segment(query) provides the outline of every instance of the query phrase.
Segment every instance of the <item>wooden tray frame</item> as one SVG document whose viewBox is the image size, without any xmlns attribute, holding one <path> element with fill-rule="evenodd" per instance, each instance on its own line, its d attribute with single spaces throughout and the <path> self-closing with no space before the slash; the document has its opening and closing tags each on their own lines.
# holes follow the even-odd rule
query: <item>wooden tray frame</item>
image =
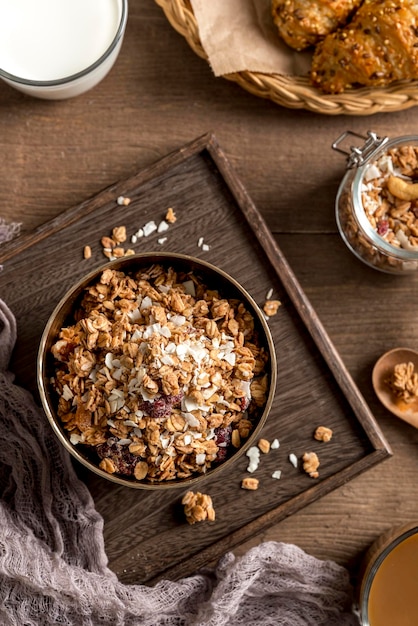
<svg viewBox="0 0 418 626">
<path fill-rule="evenodd" d="M 213 134 L 207 133 L 130 178 L 112 185 L 92 198 L 68 210 L 31 233 L 22 236 L 4 245 L 0 251 L 0 263 L 5 264 L 4 272 L 0 274 L 0 289 L 4 275 L 10 294 L 10 276 L 15 271 L 19 274 L 19 267 L 25 266 L 25 252 L 30 256 L 31 250 L 41 248 L 52 234 L 62 233 L 75 224 L 98 211 L 107 203 L 111 202 L 120 195 L 128 195 L 153 180 L 163 172 L 167 172 L 202 154 L 208 155 L 217 169 L 243 215 L 251 231 L 255 236 L 283 287 L 286 294 L 300 316 L 300 320 L 327 366 L 336 384 L 341 391 L 370 444 L 370 451 L 355 462 L 314 484 L 310 483 L 307 489 L 291 498 L 284 503 L 255 517 L 252 521 L 220 537 L 203 548 L 185 556 L 173 564 L 161 564 L 157 571 L 145 571 L 140 582 L 152 584 L 163 578 L 176 579 L 190 574 L 199 568 L 215 561 L 227 551 L 290 515 L 390 456 L 392 452 L 379 427 L 312 307 L 270 231 L 226 157 Z M 105 480 L 96 477 L 101 483 L 98 494 L 106 492 Z M 89 475 L 83 475 L 88 485 L 94 479 Z M 12 265 L 8 284 L 7 279 L 8 263 Z M 26 366 L 26 374 L 31 371 L 31 361 Z M 129 577 L 125 577 L 126 582 L 133 582 Z M 16 366 L 20 357 L 16 356 Z"/>
</svg>

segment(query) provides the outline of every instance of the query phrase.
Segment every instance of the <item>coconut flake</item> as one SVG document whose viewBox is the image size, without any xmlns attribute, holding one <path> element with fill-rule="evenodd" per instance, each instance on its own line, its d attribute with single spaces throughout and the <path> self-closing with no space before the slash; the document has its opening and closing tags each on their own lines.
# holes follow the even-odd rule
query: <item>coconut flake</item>
<svg viewBox="0 0 418 626">
<path fill-rule="evenodd" d="M 233 352 L 225 352 L 222 358 L 232 366 L 235 366 L 236 362 L 236 354 Z"/>
<path fill-rule="evenodd" d="M 63 389 L 62 397 L 67 401 L 73 398 L 74 396 L 73 392 L 71 390 L 67 384 L 64 384 Z"/>
<path fill-rule="evenodd" d="M 364 180 L 367 182 L 379 178 L 381 175 L 381 169 L 374 164 L 371 164 L 366 170 L 364 174 Z"/>
<path fill-rule="evenodd" d="M 189 350 L 189 346 L 185 343 L 181 343 L 176 346 L 175 352 L 179 358 L 179 359 L 183 361 L 188 354 Z"/>
<path fill-rule="evenodd" d="M 142 336 L 146 339 L 150 339 L 153 335 L 160 335 L 170 339 L 171 333 L 170 329 L 166 326 L 161 326 L 160 322 L 156 322 L 156 323 L 148 325 L 144 332 Z"/>
<path fill-rule="evenodd" d="M 151 220 L 145 224 L 143 228 L 143 233 L 146 238 L 148 236 L 157 230 L 157 224 L 152 220 Z"/>
<path fill-rule="evenodd" d="M 296 468 L 297 468 L 298 464 L 298 460 L 295 454 L 293 453 L 292 452 L 289 456 L 289 460 L 292 465 Z"/>
<path fill-rule="evenodd" d="M 140 309 L 141 311 L 145 309 L 147 309 L 151 307 L 153 303 L 151 298 L 149 296 L 145 296 L 142 300 L 140 307 Z"/>
<path fill-rule="evenodd" d="M 246 453 L 246 455 L 250 460 L 249 464 L 247 468 L 247 471 L 251 473 L 255 471 L 258 468 L 260 456 L 260 451 L 258 447 L 257 446 L 253 446 L 249 448 L 249 449 Z"/>
<path fill-rule="evenodd" d="M 165 232 L 169 229 L 169 225 L 166 221 L 162 220 L 159 224 L 157 230 L 158 233 L 162 233 Z"/>
<path fill-rule="evenodd" d="M 184 396 L 181 403 L 182 405 L 182 409 L 187 413 L 189 413 L 194 410 L 198 410 L 199 408 L 199 404 L 192 398 L 188 396 Z"/>
<path fill-rule="evenodd" d="M 270 448 L 273 449 L 278 449 L 280 446 L 279 440 L 276 437 L 272 442 Z"/>
<path fill-rule="evenodd" d="M 281 470 L 277 470 L 273 472 L 272 477 L 274 479 L 280 480 L 282 472 Z"/>
<path fill-rule="evenodd" d="M 170 323 L 171 322 L 177 327 L 179 327 L 185 324 L 186 320 L 186 318 L 184 315 L 176 314 L 177 315 L 173 315 L 170 319 Z"/>
<path fill-rule="evenodd" d="M 200 424 L 199 420 L 191 413 L 189 412 L 182 412 L 182 416 L 185 420 L 189 427 L 198 427 Z"/>
<path fill-rule="evenodd" d="M 206 458 L 206 454 L 204 453 L 200 453 L 196 455 L 196 464 L 199 465 L 203 465 L 205 462 Z"/>
<path fill-rule="evenodd" d="M 166 354 L 161 357 L 161 363 L 165 365 L 172 366 L 173 366 L 175 362 L 170 355 L 169 355 Z"/>
<path fill-rule="evenodd" d="M 183 285 L 185 289 L 185 293 L 194 297 L 196 294 L 195 288 L 195 284 L 192 280 L 188 280 L 183 282 Z"/>
</svg>

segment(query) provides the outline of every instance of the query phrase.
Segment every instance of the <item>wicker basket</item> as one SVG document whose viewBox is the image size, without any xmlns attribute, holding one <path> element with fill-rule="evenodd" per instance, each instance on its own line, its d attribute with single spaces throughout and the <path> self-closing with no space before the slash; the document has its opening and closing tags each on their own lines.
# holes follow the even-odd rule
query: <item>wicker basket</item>
<svg viewBox="0 0 418 626">
<path fill-rule="evenodd" d="M 418 81 L 400 81 L 388 87 L 376 89 L 362 88 L 341 94 L 333 95 L 323 94 L 317 89 L 310 85 L 308 78 L 297 76 L 288 76 L 245 71 L 226 75 L 225 78 L 239 84 L 244 89 L 257 96 L 269 99 L 282 106 L 294 109 L 304 109 L 319 113 L 330 115 L 336 115 L 343 114 L 361 116 L 382 112 L 392 112 L 407 109 L 418 104 Z M 189 0 L 155 0 L 156 4 L 162 8 L 169 22 L 187 41 L 190 46 L 198 56 L 208 60 L 200 40 L 197 23 Z"/>
</svg>

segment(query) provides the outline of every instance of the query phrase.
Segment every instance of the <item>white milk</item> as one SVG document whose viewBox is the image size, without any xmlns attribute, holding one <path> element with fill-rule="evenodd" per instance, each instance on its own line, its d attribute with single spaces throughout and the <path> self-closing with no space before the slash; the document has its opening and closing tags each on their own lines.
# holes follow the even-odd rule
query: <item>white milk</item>
<svg viewBox="0 0 418 626">
<path fill-rule="evenodd" d="M 99 82 L 111 68 L 118 54 L 122 41 L 127 15 L 127 0 L 0 0 L 0 75 L 10 84 L 24 92 L 36 96 L 53 99 L 71 97 L 89 89 Z M 82 76 L 74 77 L 81 72 Z M 99 64 L 96 62 L 103 57 Z M 91 71 L 85 72 L 88 67 Z"/>
</svg>

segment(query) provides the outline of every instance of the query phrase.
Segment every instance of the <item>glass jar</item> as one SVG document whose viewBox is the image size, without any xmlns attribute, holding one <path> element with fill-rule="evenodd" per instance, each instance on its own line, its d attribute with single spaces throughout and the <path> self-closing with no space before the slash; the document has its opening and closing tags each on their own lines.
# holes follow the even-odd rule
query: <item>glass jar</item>
<svg viewBox="0 0 418 626">
<path fill-rule="evenodd" d="M 338 191 L 336 201 L 336 220 L 339 231 L 348 248 L 362 261 L 368 265 L 383 272 L 394 274 L 412 273 L 418 270 L 418 185 L 413 180 L 418 177 L 418 136 L 405 136 L 392 139 L 385 137 L 381 138 L 369 130 L 366 137 L 347 130 L 333 143 L 332 148 L 347 156 L 347 170 Z M 352 136 L 362 139 L 365 143 L 360 147 L 350 147 L 349 153 L 341 147 L 342 142 Z"/>
</svg>

